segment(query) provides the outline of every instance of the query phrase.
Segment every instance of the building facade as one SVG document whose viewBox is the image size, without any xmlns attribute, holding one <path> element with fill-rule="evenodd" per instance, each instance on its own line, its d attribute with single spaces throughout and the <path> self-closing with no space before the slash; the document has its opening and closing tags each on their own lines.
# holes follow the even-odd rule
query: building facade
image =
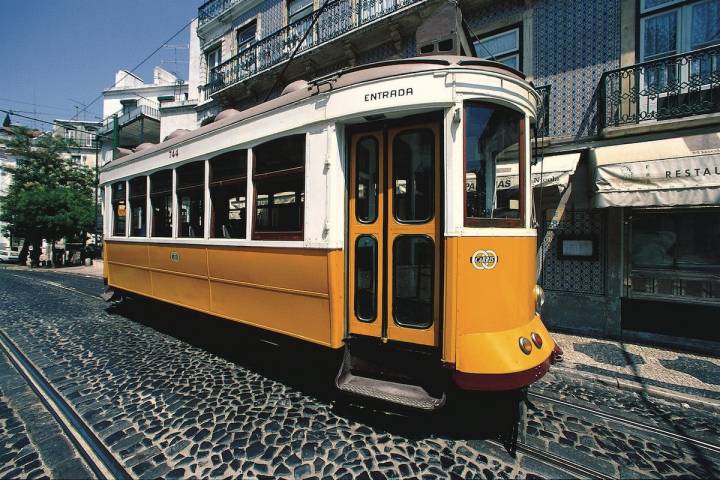
<svg viewBox="0 0 720 480">
<path fill-rule="evenodd" d="M 153 83 L 146 83 L 138 76 L 125 70 L 118 70 L 113 87 L 103 92 L 103 121 L 98 133 L 102 137 L 101 148 L 101 164 L 110 161 L 117 148 L 131 150 L 144 143 L 158 143 L 171 131 L 178 128 L 192 128 L 195 124 L 195 102 L 188 99 L 188 83 L 160 67 L 155 67 L 153 73 Z M 171 130 L 167 131 L 161 124 L 161 116 L 168 117 L 168 121 L 162 124 Z"/>
<path fill-rule="evenodd" d="M 538 280 L 548 294 L 544 317 L 552 329 L 702 348 L 720 339 L 720 228 L 720 0 L 468 0 L 459 5 L 433 0 L 211 0 L 201 5 L 190 36 L 189 98 L 197 99 L 195 123 L 199 125 L 226 109 L 244 109 L 278 95 L 287 84 L 300 79 L 311 80 L 355 65 L 432 53 L 460 53 L 498 61 L 522 71 L 542 95 L 544 108 L 536 129 L 536 162 L 532 173 L 538 234 Z M 466 191 L 473 194 L 473 178 L 466 178 Z M 443 41 L 452 32 L 455 44 Z"/>
</svg>

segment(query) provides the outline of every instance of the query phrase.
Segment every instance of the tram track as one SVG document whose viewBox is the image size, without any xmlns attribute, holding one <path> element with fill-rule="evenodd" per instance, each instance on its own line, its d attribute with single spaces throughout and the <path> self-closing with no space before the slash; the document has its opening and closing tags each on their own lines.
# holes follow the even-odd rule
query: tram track
<svg viewBox="0 0 720 480">
<path fill-rule="evenodd" d="M 131 476 L 78 414 L 50 383 L 33 363 L 11 339 L 4 331 L 0 330 L 0 349 L 38 397 L 49 413 L 53 416 L 86 464 L 98 478 L 111 479 L 131 479 Z"/>
<path fill-rule="evenodd" d="M 543 401 L 552 403 L 577 410 L 591 415 L 622 424 L 643 432 L 662 436 L 673 440 L 717 453 L 720 453 L 720 445 L 715 444 L 686 435 L 675 432 L 636 421 L 623 416 L 617 415 L 550 396 L 533 392 L 529 392 L 527 396 L 536 398 Z"/>
</svg>

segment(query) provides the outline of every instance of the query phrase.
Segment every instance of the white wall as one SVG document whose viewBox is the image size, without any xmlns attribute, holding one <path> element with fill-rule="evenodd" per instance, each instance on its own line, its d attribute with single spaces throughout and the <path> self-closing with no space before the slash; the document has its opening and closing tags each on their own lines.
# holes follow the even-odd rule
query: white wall
<svg viewBox="0 0 720 480">
<path fill-rule="evenodd" d="M 169 108 L 161 108 L 160 135 L 160 141 L 163 141 L 167 135 L 178 129 L 184 129 L 193 130 L 198 127 L 197 120 L 197 114 L 195 110 L 195 104 L 193 103 L 185 107 Z"/>
<path fill-rule="evenodd" d="M 199 93 L 198 89 L 201 84 L 201 53 L 200 40 L 197 34 L 197 26 L 198 22 L 197 18 L 192 23 L 190 28 L 189 61 L 188 84 L 188 93 L 191 100 L 199 99 Z"/>
</svg>

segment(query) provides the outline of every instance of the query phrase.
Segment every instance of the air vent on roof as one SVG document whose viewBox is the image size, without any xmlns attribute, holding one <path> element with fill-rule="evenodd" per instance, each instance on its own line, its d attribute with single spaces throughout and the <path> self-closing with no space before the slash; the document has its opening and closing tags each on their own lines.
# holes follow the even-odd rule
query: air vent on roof
<svg viewBox="0 0 720 480">
<path fill-rule="evenodd" d="M 169 140 L 172 139 L 182 136 L 190 132 L 190 130 L 186 129 L 176 129 L 168 135 L 167 135 L 163 141 Z"/>
<path fill-rule="evenodd" d="M 238 110 L 234 109 L 226 109 L 217 114 L 213 121 L 214 122 L 218 122 L 236 115 L 240 113 Z"/>
<path fill-rule="evenodd" d="M 297 80 L 287 85 L 281 92 L 281 96 L 287 94 L 304 89 L 308 86 L 308 81 L 302 80 Z"/>
<path fill-rule="evenodd" d="M 134 152 L 138 152 L 149 149 L 155 145 L 154 143 L 147 142 L 139 145 L 133 149 Z"/>
</svg>

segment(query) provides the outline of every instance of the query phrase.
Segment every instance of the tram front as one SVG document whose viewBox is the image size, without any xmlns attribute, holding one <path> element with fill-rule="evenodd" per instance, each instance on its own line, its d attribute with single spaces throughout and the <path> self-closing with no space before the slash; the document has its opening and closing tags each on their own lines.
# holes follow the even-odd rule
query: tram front
<svg viewBox="0 0 720 480">
<path fill-rule="evenodd" d="M 348 166 L 347 267 L 347 327 L 345 360 L 337 379 L 339 389 L 355 394 L 379 398 L 419 408 L 434 409 L 444 404 L 449 376 L 460 389 L 493 391 L 521 389 L 545 374 L 557 347 L 541 321 L 542 290 L 536 286 L 536 233 L 532 223 L 530 132 L 538 97 L 520 73 L 498 64 L 458 58 L 446 72 L 443 87 L 452 100 L 444 109 L 426 108 L 431 99 L 418 98 L 422 113 L 405 115 L 386 107 L 379 121 L 349 124 L 346 130 Z"/>
</svg>

